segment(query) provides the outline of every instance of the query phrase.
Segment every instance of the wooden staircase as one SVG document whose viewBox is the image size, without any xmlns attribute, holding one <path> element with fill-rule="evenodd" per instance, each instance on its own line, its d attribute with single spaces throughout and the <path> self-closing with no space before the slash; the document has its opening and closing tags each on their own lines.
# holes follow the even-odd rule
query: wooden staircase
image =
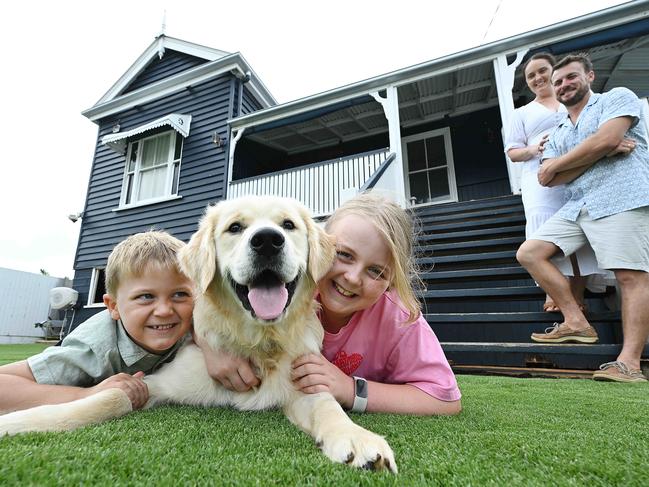
<svg viewBox="0 0 649 487">
<path fill-rule="evenodd" d="M 524 240 L 525 217 L 520 195 L 417 208 L 413 211 L 421 224 L 417 260 L 426 289 L 419 293 L 425 316 L 440 341 L 447 356 L 456 371 L 525 375 L 566 376 L 588 376 L 601 364 L 615 359 L 621 346 L 622 338 L 619 312 L 609 310 L 604 300 L 614 301 L 611 288 L 607 294 L 586 293 L 586 303 L 589 309 L 588 318 L 599 334 L 599 343 L 592 345 L 570 344 L 536 344 L 530 340 L 531 333 L 541 331 L 562 319 L 561 314 L 541 312 L 545 294 L 515 259 L 516 250 Z"/>
</svg>

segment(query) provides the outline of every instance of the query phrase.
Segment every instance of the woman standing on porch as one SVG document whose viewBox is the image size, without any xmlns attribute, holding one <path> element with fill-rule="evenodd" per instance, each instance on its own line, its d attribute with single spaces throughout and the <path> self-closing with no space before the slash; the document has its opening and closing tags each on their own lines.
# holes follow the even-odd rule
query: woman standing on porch
<svg viewBox="0 0 649 487">
<path fill-rule="evenodd" d="M 521 190 L 526 219 L 526 238 L 530 238 L 533 233 L 565 203 L 564 186 L 544 187 L 539 184 L 537 176 L 544 145 L 552 131 L 565 116 L 566 110 L 556 98 L 551 82 L 552 67 L 556 60 L 550 53 L 536 53 L 526 62 L 523 68 L 525 82 L 536 98 L 526 105 L 515 110 L 513 118 L 507 134 L 505 152 L 513 162 L 522 162 Z M 574 298 L 583 306 L 584 300 L 585 276 L 593 274 L 602 274 L 606 272 L 597 268 L 597 263 L 592 249 L 588 246 L 583 248 L 571 259 L 556 259 L 555 263 L 561 272 L 569 278 Z M 560 311 L 550 297 L 546 295 L 546 300 L 543 307 L 544 311 Z M 589 278 L 589 289 L 603 291 L 603 285 L 598 285 Z"/>
</svg>

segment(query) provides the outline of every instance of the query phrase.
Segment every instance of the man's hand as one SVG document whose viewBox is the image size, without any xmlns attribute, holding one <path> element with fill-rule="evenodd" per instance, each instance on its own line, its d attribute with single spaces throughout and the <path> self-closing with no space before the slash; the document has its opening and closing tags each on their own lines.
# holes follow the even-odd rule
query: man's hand
<svg viewBox="0 0 649 487">
<path fill-rule="evenodd" d="M 126 393 L 132 404 L 134 410 L 142 408 L 148 400 L 149 396 L 148 388 L 146 384 L 142 379 L 145 374 L 141 371 L 131 375 L 125 373 L 121 373 L 111 376 L 95 386 L 86 389 L 87 393 L 85 396 L 93 395 L 100 391 L 112 388 L 116 388 L 120 389 Z"/>
<path fill-rule="evenodd" d="M 322 392 L 330 392 L 339 403 L 346 407 L 352 407 L 354 396 L 354 387 L 353 378 L 348 376 L 337 367 L 331 363 L 322 354 L 306 354 L 293 361 L 292 368 L 291 377 L 296 388 L 302 392 L 308 394 Z"/>
<path fill-rule="evenodd" d="M 605 156 L 610 157 L 630 154 L 636 147 L 636 143 L 634 139 L 625 138 L 618 144 L 619 145 Z"/>
<path fill-rule="evenodd" d="M 548 186 L 556 174 L 553 164 L 553 160 L 546 160 L 540 167 L 538 173 L 538 181 L 541 186 Z"/>
</svg>

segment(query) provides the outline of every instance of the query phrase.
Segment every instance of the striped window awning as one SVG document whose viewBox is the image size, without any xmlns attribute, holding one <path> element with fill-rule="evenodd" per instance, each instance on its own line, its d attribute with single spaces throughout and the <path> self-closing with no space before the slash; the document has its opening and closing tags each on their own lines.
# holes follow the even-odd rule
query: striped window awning
<svg viewBox="0 0 649 487">
<path fill-rule="evenodd" d="M 101 143 L 107 145 L 112 149 L 122 154 L 125 153 L 129 138 L 166 125 L 169 126 L 185 137 L 189 135 L 192 116 L 174 113 L 172 113 L 135 128 L 123 132 L 119 132 L 106 135 L 101 139 Z"/>
</svg>

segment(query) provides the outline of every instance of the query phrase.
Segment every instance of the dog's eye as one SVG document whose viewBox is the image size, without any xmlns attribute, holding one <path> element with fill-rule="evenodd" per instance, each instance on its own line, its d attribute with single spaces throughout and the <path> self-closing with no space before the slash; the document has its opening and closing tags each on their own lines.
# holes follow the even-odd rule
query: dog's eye
<svg viewBox="0 0 649 487">
<path fill-rule="evenodd" d="M 241 224 L 237 222 L 234 222 L 229 226 L 227 231 L 234 234 L 239 233 L 241 232 L 243 228 Z"/>
<path fill-rule="evenodd" d="M 282 228 L 284 228 L 286 230 L 293 230 L 295 229 L 295 225 L 291 220 L 287 219 L 282 222 Z"/>
</svg>

